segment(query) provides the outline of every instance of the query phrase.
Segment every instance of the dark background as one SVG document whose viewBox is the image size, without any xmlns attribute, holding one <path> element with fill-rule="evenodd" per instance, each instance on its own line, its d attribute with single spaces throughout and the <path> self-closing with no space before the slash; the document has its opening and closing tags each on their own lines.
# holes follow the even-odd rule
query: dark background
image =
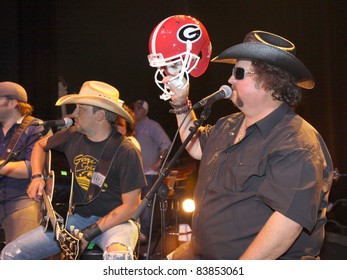
<svg viewBox="0 0 347 280">
<path fill-rule="evenodd" d="M 294 42 L 297 48 L 297 57 L 305 63 L 316 79 L 316 87 L 312 90 L 304 92 L 303 101 L 297 111 L 322 134 L 331 153 L 335 166 L 342 174 L 347 173 L 347 151 L 345 147 L 347 140 L 347 118 L 345 97 L 346 55 L 347 0 L 252 0 L 244 1 L 222 0 L 182 0 L 178 1 L 152 0 L 139 1 L 93 0 L 0 0 L 0 81 L 8 80 L 18 82 L 26 88 L 30 102 L 35 107 L 35 115 L 45 120 L 60 118 L 62 113 L 60 108 L 54 105 L 58 97 L 58 77 L 61 76 L 67 82 L 69 93 L 78 92 L 84 81 L 91 80 L 100 80 L 114 85 L 120 92 L 120 96 L 128 105 L 140 98 L 148 101 L 150 105 L 149 117 L 159 121 L 172 139 L 177 129 L 174 115 L 168 113 L 169 103 L 159 99 L 160 91 L 154 83 L 154 69 L 150 67 L 147 60 L 149 36 L 156 25 L 166 17 L 177 14 L 190 15 L 200 20 L 208 30 L 213 48 L 213 57 L 232 45 L 242 42 L 246 33 L 257 29 L 276 33 Z M 227 83 L 232 68 L 228 65 L 211 63 L 203 76 L 191 79 L 191 100 L 195 102 L 217 90 L 222 85 Z M 224 100 L 214 104 L 208 122 L 213 124 L 219 117 L 236 111 L 231 102 Z M 331 200 L 346 195 L 345 176 L 333 184 Z"/>
</svg>

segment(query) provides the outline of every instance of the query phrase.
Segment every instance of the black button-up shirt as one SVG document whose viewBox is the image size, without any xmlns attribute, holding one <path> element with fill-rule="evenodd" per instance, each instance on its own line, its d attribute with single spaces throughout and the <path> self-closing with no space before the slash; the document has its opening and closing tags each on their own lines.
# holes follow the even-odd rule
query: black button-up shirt
<svg viewBox="0 0 347 280">
<path fill-rule="evenodd" d="M 237 144 L 233 144 L 244 117 L 243 113 L 237 113 L 220 119 L 215 126 L 206 126 L 200 137 L 203 154 L 200 165 L 198 180 L 195 191 L 195 201 L 197 205 L 192 222 L 192 242 L 194 253 L 208 259 L 238 259 L 254 239 L 273 212 L 277 211 L 303 226 L 303 231 L 288 252 L 280 258 L 287 259 L 297 259 L 314 257 L 318 256 L 324 237 L 325 209 L 333 175 L 333 168 L 330 156 L 322 138 L 314 128 L 297 114 L 293 112 L 287 104 L 283 104 L 268 116 L 247 128 L 245 139 Z"/>
</svg>

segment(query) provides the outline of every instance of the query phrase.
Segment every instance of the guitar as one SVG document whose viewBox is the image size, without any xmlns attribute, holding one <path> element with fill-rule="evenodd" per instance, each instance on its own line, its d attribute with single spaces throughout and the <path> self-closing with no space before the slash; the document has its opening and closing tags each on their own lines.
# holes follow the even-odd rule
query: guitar
<svg viewBox="0 0 347 280">
<path fill-rule="evenodd" d="M 45 174 L 45 187 L 43 191 L 43 200 L 40 207 L 42 215 L 42 219 L 41 223 L 45 230 L 51 230 L 55 233 L 56 226 L 62 223 L 64 223 L 64 219 L 55 211 L 52 204 L 52 200 L 54 188 L 55 175 L 53 170 L 51 170 L 47 173 L 49 174 Z"/>
<path fill-rule="evenodd" d="M 62 250 L 61 259 L 66 260 L 77 260 L 80 256 L 80 246 L 81 234 L 78 230 L 71 227 L 69 230 L 65 228 L 64 218 L 57 212 L 54 209 L 52 202 L 54 192 L 55 180 L 55 174 L 53 170 L 51 170 L 51 151 L 48 151 L 47 154 L 46 165 L 44 174 L 45 176 L 45 187 L 43 191 L 43 197 L 42 202 L 40 206 L 41 212 L 43 217 L 41 223 L 44 227 L 46 231 L 47 230 L 53 231 L 54 237 L 59 243 Z M 73 185 L 73 175 L 72 177 L 70 199 L 71 201 L 71 197 Z"/>
<path fill-rule="evenodd" d="M 82 236 L 81 237 L 79 230 L 77 233 L 73 229 L 67 230 L 63 224 L 56 226 L 56 233 L 55 231 L 56 238 L 62 250 L 61 259 L 66 260 L 76 260 L 80 258 L 80 244 Z"/>
</svg>

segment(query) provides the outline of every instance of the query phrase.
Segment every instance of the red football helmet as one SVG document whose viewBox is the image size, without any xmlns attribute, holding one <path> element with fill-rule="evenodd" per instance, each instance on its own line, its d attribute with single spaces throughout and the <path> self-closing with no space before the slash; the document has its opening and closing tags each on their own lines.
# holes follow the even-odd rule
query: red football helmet
<svg viewBox="0 0 347 280">
<path fill-rule="evenodd" d="M 200 77 L 206 70 L 210 61 L 212 48 L 208 33 L 204 26 L 196 19 L 190 16 L 182 15 L 176 15 L 167 18 L 158 24 L 152 32 L 149 41 L 149 53 L 148 58 L 150 66 L 158 68 L 155 74 L 155 81 L 158 86 L 163 92 L 160 99 L 168 100 L 172 94 L 168 88 L 162 82 L 162 78 L 169 75 L 174 77 L 169 81 L 179 87 L 185 87 L 189 81 L 189 73 L 194 77 Z"/>
</svg>

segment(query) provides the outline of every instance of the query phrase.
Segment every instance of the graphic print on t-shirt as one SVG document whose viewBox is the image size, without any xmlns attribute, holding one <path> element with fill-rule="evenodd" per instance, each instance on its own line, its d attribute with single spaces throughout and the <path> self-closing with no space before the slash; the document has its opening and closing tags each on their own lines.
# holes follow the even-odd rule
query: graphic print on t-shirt
<svg viewBox="0 0 347 280">
<path fill-rule="evenodd" d="M 99 161 L 95 158 L 89 155 L 79 154 L 81 155 L 76 156 L 74 160 L 75 172 L 75 176 L 78 183 L 81 187 L 82 188 L 87 191 L 92 177 L 93 172 L 98 162 Z"/>
</svg>

